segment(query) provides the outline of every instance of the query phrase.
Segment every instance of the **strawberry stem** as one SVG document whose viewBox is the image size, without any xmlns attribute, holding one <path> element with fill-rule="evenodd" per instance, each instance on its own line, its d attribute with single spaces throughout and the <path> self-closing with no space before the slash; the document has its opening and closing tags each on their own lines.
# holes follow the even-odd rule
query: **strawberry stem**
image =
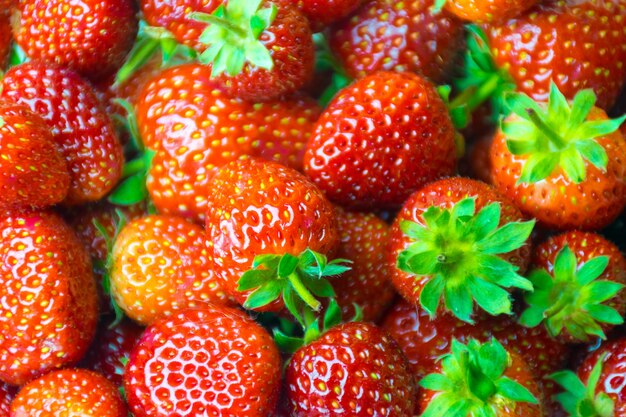
<svg viewBox="0 0 626 417">
<path fill-rule="evenodd" d="M 535 125 L 549 140 L 557 149 L 562 149 L 568 144 L 565 140 L 551 128 L 535 110 L 529 107 L 526 111 L 528 115 L 531 120 Z"/>
<path fill-rule="evenodd" d="M 298 295 L 309 307 L 315 311 L 319 311 L 321 307 L 321 304 L 309 290 L 305 286 L 296 272 L 291 273 L 288 278 L 289 281 Z"/>
<path fill-rule="evenodd" d="M 242 29 L 236 25 L 225 19 L 217 16 L 205 13 L 195 12 L 189 15 L 190 18 L 207 24 L 216 25 L 230 32 L 235 34 L 241 38 L 246 38 L 247 36 L 246 32 Z"/>
</svg>

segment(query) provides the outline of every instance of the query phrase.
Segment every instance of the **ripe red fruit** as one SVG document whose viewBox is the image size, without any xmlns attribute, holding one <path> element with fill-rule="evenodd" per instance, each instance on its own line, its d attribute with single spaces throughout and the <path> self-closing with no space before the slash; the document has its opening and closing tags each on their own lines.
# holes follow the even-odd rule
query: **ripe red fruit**
<svg viewBox="0 0 626 417">
<path fill-rule="evenodd" d="M 33 416 L 42 417 L 56 417 L 64 415 L 90 415 L 102 417 L 127 417 L 128 411 L 116 387 L 101 375 L 90 371 L 79 369 L 67 369 L 53 372 L 34 380 L 23 386 L 11 405 L 11 417 Z"/>
<path fill-rule="evenodd" d="M 69 226 L 53 213 L 12 213 L 0 215 L 0 297 L 3 301 L 0 305 L 0 347 L 0 379 L 10 384 L 19 385 L 52 369 L 77 362 L 85 353 L 95 332 L 98 316 L 98 304 L 96 286 L 92 273 L 88 255 Z"/>
<path fill-rule="evenodd" d="M 181 311 L 169 317 L 160 319 L 147 329 L 132 354 L 124 376 L 125 391 L 131 411 L 137 417 L 180 417 L 194 415 L 213 415 L 247 417 L 267 417 L 275 408 L 280 388 L 281 363 L 279 353 L 270 335 L 261 327 L 239 310 L 207 305 L 199 309 Z"/>
<path fill-rule="evenodd" d="M 71 179 L 71 184 L 65 203 L 74 205 L 99 200 L 111 191 L 121 176 L 124 159 L 121 146 L 116 136 L 112 122 L 101 108 L 92 86 L 71 71 L 40 62 L 29 62 L 11 68 L 6 74 L 2 82 L 2 97 L 6 100 L 25 105 L 43 118 L 51 130 L 57 145 L 66 160 Z"/>
<path fill-rule="evenodd" d="M 327 108 L 318 121 L 308 145 L 304 161 L 306 174 L 322 189 L 331 200 L 345 207 L 380 208 L 396 207 L 402 204 L 410 194 L 428 182 L 454 173 L 456 161 L 455 132 L 446 106 L 431 83 L 416 74 L 383 72 L 362 79 L 342 91 Z"/>
<path fill-rule="evenodd" d="M 95 80 L 115 72 L 123 63 L 135 40 L 138 24 L 135 14 L 135 7 L 132 0 L 29 0 L 20 2 L 13 30 L 16 41 L 29 58 L 42 60 L 75 70 L 86 77 Z"/>
<path fill-rule="evenodd" d="M 358 8 L 366 0 L 293 0 L 294 4 L 302 11 L 309 20 L 315 29 L 322 30 L 323 28 L 348 16 Z"/>
<path fill-rule="evenodd" d="M 433 316 L 444 311 L 450 311 L 460 319 L 470 323 L 475 301 L 481 309 L 493 315 L 511 313 L 511 300 L 507 288 L 533 289 L 530 282 L 518 274 L 524 272 L 529 261 L 530 251 L 529 237 L 535 221 L 522 222 L 523 218 L 518 209 L 491 187 L 477 181 L 461 178 L 451 178 L 432 183 L 422 188 L 409 198 L 395 220 L 391 232 L 388 260 L 390 264 L 392 282 L 403 297 L 415 305 L 420 305 Z M 445 307 L 439 307 L 441 297 L 445 302 Z"/>
<path fill-rule="evenodd" d="M 444 3 L 444 9 L 460 19 L 480 23 L 501 22 L 508 19 L 515 18 L 519 16 L 536 4 L 539 0 L 442 0 L 436 0 L 436 3 Z"/>
<path fill-rule="evenodd" d="M 293 417 L 313 417 L 344 414 L 353 417 L 363 417 L 375 414 L 402 417 L 413 417 L 415 410 L 416 385 L 405 359 L 397 345 L 390 337 L 372 324 L 360 323 L 348 323 L 331 328 L 318 339 L 299 349 L 292 357 L 288 365 L 285 376 L 288 397 Z"/>
<path fill-rule="evenodd" d="M 0 68 L 5 69 L 8 59 L 10 55 L 12 42 L 12 34 L 10 18 L 11 18 L 11 9 L 3 4 L 0 4 L 3 8 L 0 12 Z"/>
<path fill-rule="evenodd" d="M 27 107 L 9 102 L 0 101 L 0 168 L 0 210 L 23 208 L 44 208 L 60 202 L 66 197 L 70 182 L 70 177 L 66 164 L 54 140 L 49 128 L 39 116 L 31 112 Z"/>
<path fill-rule="evenodd" d="M 463 23 L 446 12 L 437 13 L 432 10 L 433 0 L 418 0 L 399 2 L 395 0 L 374 0 L 368 2 L 351 17 L 337 24 L 331 29 L 330 44 L 334 53 L 349 76 L 353 78 L 359 78 L 380 71 L 403 71 L 420 73 L 438 83 L 444 81 L 455 66 L 456 56 L 462 48 L 464 34 Z"/>
</svg>

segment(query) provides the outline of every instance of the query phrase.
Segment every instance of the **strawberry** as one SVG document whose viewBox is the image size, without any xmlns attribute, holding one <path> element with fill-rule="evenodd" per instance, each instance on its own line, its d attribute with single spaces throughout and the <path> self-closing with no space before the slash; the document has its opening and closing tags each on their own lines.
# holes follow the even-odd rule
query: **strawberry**
<svg viewBox="0 0 626 417">
<path fill-rule="evenodd" d="M 511 95 L 508 103 L 514 113 L 506 119 L 494 138 L 491 149 L 491 160 L 492 178 L 496 187 L 513 201 L 524 212 L 536 218 L 544 226 L 555 229 L 599 229 L 608 225 L 616 218 L 626 205 L 626 141 L 617 129 L 626 116 L 619 119 L 609 119 L 604 111 L 594 106 L 596 96 L 589 90 L 580 91 L 570 104 L 553 83 L 548 103 L 537 104 L 524 94 Z"/>
<path fill-rule="evenodd" d="M 19 417 L 24 416 L 51 417 L 65 416 L 92 415 L 102 417 L 127 417 L 128 411 L 118 391 L 114 385 L 101 375 L 90 371 L 79 369 L 67 369 L 65 370 L 55 371 L 32 381 L 22 387 L 11 406 L 11 416 Z"/>
<path fill-rule="evenodd" d="M 522 324 L 533 327 L 543 323 L 552 335 L 570 343 L 589 342 L 592 337 L 606 338 L 605 334 L 616 325 L 623 323 L 623 316 L 626 312 L 626 294 L 623 290 L 626 279 L 626 261 L 616 246 L 597 234 L 572 231 L 551 238 L 536 248 L 533 263 L 534 271 L 528 276 L 534 286 L 534 292 L 526 295 L 527 308 L 520 319 Z"/>
<path fill-rule="evenodd" d="M 416 0 L 400 2 L 393 0 L 373 0 L 368 2 L 351 17 L 335 25 L 331 30 L 329 42 L 335 55 L 348 75 L 353 78 L 360 78 L 379 71 L 397 71 L 418 72 L 437 82 L 443 82 L 455 66 L 455 58 L 462 48 L 464 32 L 462 23 L 446 12 L 437 13 L 432 10 L 434 0 Z"/>
<path fill-rule="evenodd" d="M 409 198 L 396 218 L 392 227 L 388 255 L 391 271 L 391 279 L 395 287 L 406 300 L 416 305 L 420 305 L 433 317 L 440 311 L 449 311 L 462 320 L 472 324 L 473 302 L 491 315 L 511 314 L 510 294 L 505 288 L 518 288 L 532 290 L 532 283 L 518 274 L 525 272 L 530 256 L 529 237 L 534 225 L 534 221 L 523 222 L 521 213 L 503 196 L 486 184 L 463 178 L 451 178 L 432 183 L 422 188 Z M 445 307 L 438 307 L 443 296 Z"/>
<path fill-rule="evenodd" d="M 500 416 L 504 417 L 525 416 L 535 416 L 540 417 L 545 415 L 542 403 L 543 396 L 540 388 L 535 380 L 529 365 L 518 355 L 505 349 L 496 339 L 481 344 L 475 340 L 470 340 L 466 345 L 453 339 L 449 353 L 442 357 L 435 371 L 420 381 L 422 389 L 419 398 L 419 404 L 422 411 L 421 417 L 435 417 L 447 415 L 466 416 Z"/>
<path fill-rule="evenodd" d="M 326 257 L 337 249 L 339 235 L 333 207 L 307 178 L 296 171 L 273 162 L 250 158 L 229 163 L 217 171 L 208 187 L 206 226 L 209 258 L 217 277 L 226 292 L 246 308 L 279 312 L 286 306 L 298 319 L 303 303 L 315 311 L 321 306 L 314 296 L 327 297 L 335 294 L 325 277 L 338 275 L 347 269 L 336 261 L 326 263 Z"/>
<path fill-rule="evenodd" d="M 10 18 L 11 18 L 11 12 L 10 8 L 3 7 L 0 13 L 0 70 L 5 68 L 9 58 L 11 50 L 12 38 L 12 34 Z"/>
<path fill-rule="evenodd" d="M 15 389 L 7 384 L 0 383 L 0 417 L 10 417 L 10 405 L 15 395 Z"/>
<path fill-rule="evenodd" d="M 329 330 L 318 339 L 299 349 L 292 357 L 287 367 L 285 378 L 293 417 L 311 417 L 335 415 L 348 415 L 353 417 L 377 416 L 414 417 L 416 389 L 415 381 L 409 370 L 405 359 L 397 345 L 391 338 L 373 324 L 359 323 L 347 323 L 335 327 Z"/>
<path fill-rule="evenodd" d="M 360 307 L 364 321 L 378 321 L 393 301 L 395 294 L 393 287 L 388 279 L 388 267 L 385 258 L 389 232 L 389 227 L 384 221 L 372 214 L 349 212 L 338 209 L 337 214 L 340 243 L 338 256 L 352 261 L 351 270 L 346 272 L 342 276 L 331 281 L 336 294 L 336 300 L 341 308 L 344 317 L 351 317 L 355 315 L 354 304 Z"/>
<path fill-rule="evenodd" d="M 95 333 L 98 315 L 98 304 L 96 286 L 92 273 L 88 255 L 69 226 L 56 215 L 49 213 L 4 213 L 0 218 L 0 306 L 0 365 L 0 380 L 17 386 L 52 369 L 77 362 L 85 353 Z"/>
<path fill-rule="evenodd" d="M 365 0 L 295 0 L 294 2 L 298 8 L 302 11 L 316 29 L 321 29 L 348 16 L 353 12 L 357 10 L 359 6 L 365 2 Z"/>
<path fill-rule="evenodd" d="M 129 320 L 124 320 L 117 324 L 111 323 L 107 320 L 101 324 L 95 339 L 83 362 L 84 367 L 90 369 L 103 375 L 116 386 L 122 387 L 123 383 L 123 377 L 126 362 L 142 334 L 144 329 Z"/>
<path fill-rule="evenodd" d="M 180 215 L 197 220 L 203 220 L 206 209 L 206 187 L 211 177 L 219 167 L 243 155 L 253 155 L 273 160 L 296 169 L 302 169 L 302 159 L 306 143 L 320 112 L 319 107 L 313 100 L 301 97 L 259 104 L 253 104 L 227 97 L 215 87 L 215 82 L 211 80 L 210 69 L 200 64 L 188 64 L 166 70 L 147 84 L 139 96 L 136 108 L 137 121 L 144 144 L 157 152 L 153 160 L 147 186 L 154 203 L 160 212 Z"/>
<path fill-rule="evenodd" d="M 118 306 L 131 318 L 141 324 L 148 325 L 161 315 L 171 315 L 174 311 L 187 307 L 193 307 L 207 302 L 221 304 L 230 303 L 208 262 L 205 245 L 205 234 L 201 227 L 177 217 L 160 215 L 149 215 L 130 222 L 121 230 L 115 242 L 111 256 L 110 285 L 112 297 Z"/>
<path fill-rule="evenodd" d="M 443 7 L 447 11 L 460 19 L 480 23 L 484 23 L 501 22 L 519 16 L 536 4 L 539 0 L 436 0 L 436 7 Z"/>
<path fill-rule="evenodd" d="M 454 173 L 456 163 L 454 129 L 447 109 L 434 86 L 427 80 L 415 74 L 382 72 L 362 79 L 342 91 L 333 101 L 320 117 L 307 147 L 304 161 L 306 174 L 323 190 L 330 199 L 345 207 L 366 208 L 386 208 L 400 206 L 410 194 L 428 182 Z"/>
<path fill-rule="evenodd" d="M 132 0 L 21 0 L 19 6 L 13 29 L 15 38 L 18 44 L 31 59 L 48 61 L 73 70 L 88 78 L 96 80 L 114 72 L 121 66 L 135 39 L 139 27 L 135 13 L 135 7 Z"/>
<path fill-rule="evenodd" d="M 6 100 L 25 105 L 42 117 L 52 131 L 55 140 L 67 162 L 71 178 L 70 190 L 64 203 L 73 205 L 99 200 L 113 188 L 121 176 L 123 163 L 123 153 L 112 123 L 100 106 L 93 89 L 87 82 L 71 71 L 40 62 L 30 62 L 13 67 L 6 73 L 2 83 L 2 97 Z"/>
<path fill-rule="evenodd" d="M 135 417 L 211 415 L 246 417 L 266 417 L 275 409 L 279 392 L 281 367 L 280 355 L 270 335 L 261 327 L 243 313 L 230 308 L 207 305 L 201 308 L 181 311 L 169 317 L 159 319 L 147 329 L 132 353 L 124 377 L 125 390 L 130 408 Z"/>
<path fill-rule="evenodd" d="M 66 197 L 70 182 L 70 177 L 65 161 L 62 156 L 47 125 L 39 116 L 33 113 L 25 106 L 3 101 L 0 102 L 0 209 L 23 208 L 43 208 L 60 202 Z"/>
</svg>

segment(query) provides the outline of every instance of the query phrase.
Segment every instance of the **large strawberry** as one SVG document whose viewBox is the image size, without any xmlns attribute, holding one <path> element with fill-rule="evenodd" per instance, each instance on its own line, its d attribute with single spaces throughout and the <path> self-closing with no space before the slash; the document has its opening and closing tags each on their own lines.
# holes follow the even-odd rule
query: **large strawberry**
<svg viewBox="0 0 626 417">
<path fill-rule="evenodd" d="M 623 316 L 626 312 L 626 295 L 623 289 L 626 282 L 626 261 L 616 246 L 597 234 L 572 231 L 551 238 L 536 248 L 533 263 L 534 271 L 528 276 L 534 286 L 534 292 L 526 295 L 526 301 L 529 306 L 521 317 L 521 323 L 532 327 L 543 323 L 551 334 L 569 342 L 587 342 L 593 337 L 606 338 L 606 333 L 616 325 L 623 323 Z"/>
<path fill-rule="evenodd" d="M 79 369 L 68 369 L 53 372 L 34 380 L 23 386 L 11 405 L 11 417 L 37 416 L 42 417 L 75 416 L 122 417 L 127 417 L 128 413 L 127 408 L 116 387 L 101 375 L 90 371 Z"/>
<path fill-rule="evenodd" d="M 464 33 L 462 23 L 446 12 L 438 13 L 433 11 L 434 0 L 416 0 L 400 2 L 393 0 L 375 0 L 367 2 L 355 15 L 332 27 L 329 42 L 335 55 L 348 75 L 356 79 L 379 71 L 404 71 L 420 73 L 440 83 L 449 75 L 455 64 L 455 57 L 462 47 Z"/>
<path fill-rule="evenodd" d="M 534 221 L 523 222 L 521 212 L 503 196 L 486 184 L 464 178 L 452 178 L 432 183 L 424 187 L 411 196 L 395 219 L 392 229 L 388 259 L 392 268 L 391 279 L 402 296 L 414 305 L 421 305 L 431 316 L 446 309 L 462 320 L 470 323 L 475 301 L 481 309 L 493 315 L 511 312 L 512 307 L 508 288 L 520 288 L 532 291 L 532 283 L 518 274 L 525 272 L 530 256 L 529 237 L 534 225 Z M 439 307 L 442 298 L 445 306 Z"/>
<path fill-rule="evenodd" d="M 112 73 L 122 65 L 127 54 L 130 50 L 137 34 L 138 24 L 135 14 L 135 6 L 131 0 L 21 0 L 14 21 L 14 33 L 16 41 L 28 56 L 33 59 L 48 61 L 74 70 L 91 79 L 97 79 Z"/>
<path fill-rule="evenodd" d="M 207 305 L 201 308 L 181 311 L 167 318 L 160 319 L 147 329 L 132 354 L 124 376 L 125 391 L 132 413 L 137 417 L 179 417 L 197 415 L 208 415 L 250 417 L 266 417 L 275 409 L 280 388 L 281 361 L 279 353 L 270 335 L 261 327 L 239 310 Z"/>
<path fill-rule="evenodd" d="M 491 177 L 496 187 L 513 201 L 524 212 L 534 217 L 545 226 L 558 229 L 599 229 L 608 225 L 618 216 L 626 204 L 626 141 L 618 129 L 624 118 L 610 120 L 604 111 L 594 106 L 596 96 L 589 90 L 580 91 L 570 104 L 553 83 L 548 103 L 538 104 L 522 93 L 509 96 L 508 104 L 514 113 L 506 119 L 494 139 L 491 148 Z"/>
<path fill-rule="evenodd" d="M 342 91 L 329 106 L 318 121 L 307 148 L 305 156 L 305 172 L 326 194 L 331 200 L 348 207 L 372 207 L 383 208 L 400 206 L 409 195 L 423 185 L 440 177 L 454 174 L 456 162 L 455 133 L 447 108 L 434 86 L 427 80 L 415 74 L 403 73 L 381 72 L 362 79 Z"/>
<path fill-rule="evenodd" d="M 11 384 L 19 385 L 52 369 L 77 362 L 85 353 L 95 332 L 98 315 L 98 305 L 96 287 L 88 255 L 70 228 L 58 216 L 48 213 L 3 213 L 0 220 L 0 334 L 0 379 Z"/>
<path fill-rule="evenodd" d="M 66 163 L 59 150 L 48 127 L 40 116 L 32 112 L 25 106 L 4 101 L 0 102 L 0 209 L 21 208 L 41 208 L 53 205 L 60 202 L 66 197 L 70 182 L 70 177 Z"/>
<path fill-rule="evenodd" d="M 2 97 L 7 100 L 26 105 L 41 116 L 51 129 L 55 140 L 67 162 L 71 177 L 71 184 L 65 203 L 70 204 L 79 204 L 100 199 L 112 190 L 122 174 L 123 158 L 122 150 L 111 121 L 100 105 L 92 86 L 73 72 L 53 65 L 33 61 L 13 67 L 6 73 L 2 83 Z"/>
<path fill-rule="evenodd" d="M 414 417 L 416 391 L 415 380 L 409 369 L 405 359 L 395 341 L 374 325 L 363 323 L 348 323 L 332 328 L 315 340 L 297 350 L 289 361 L 285 376 L 290 410 L 293 417 L 305 417 L 339 415 L 355 417 L 363 417 L 375 415 L 402 417 Z"/>
</svg>

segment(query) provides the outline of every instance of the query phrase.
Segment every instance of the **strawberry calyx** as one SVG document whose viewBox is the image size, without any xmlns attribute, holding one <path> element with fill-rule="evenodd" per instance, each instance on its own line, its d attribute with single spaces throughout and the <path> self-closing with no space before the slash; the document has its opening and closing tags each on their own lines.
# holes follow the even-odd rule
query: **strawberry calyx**
<svg viewBox="0 0 626 417">
<path fill-rule="evenodd" d="M 557 336 L 565 329 L 569 334 L 582 342 L 588 341 L 590 335 L 605 339 L 606 337 L 600 324 L 605 323 L 615 325 L 623 324 L 624 320 L 615 309 L 602 303 L 613 298 L 625 285 L 611 281 L 598 279 L 606 270 L 609 260 L 608 256 L 601 256 L 590 259 L 579 267 L 576 256 L 567 245 L 557 255 L 555 260 L 553 277 L 546 271 L 542 269 L 535 270 L 528 276 L 534 287 L 534 292 L 525 295 L 525 299 L 529 307 L 525 310 L 520 318 L 520 323 L 528 327 L 534 327 L 543 322 L 552 336 Z"/>
<path fill-rule="evenodd" d="M 606 171 L 608 160 L 606 150 L 594 139 L 615 132 L 626 119 L 626 115 L 616 119 L 598 120 L 586 120 L 594 107 L 596 97 L 592 90 L 583 90 L 578 92 L 570 104 L 554 83 L 552 82 L 547 106 L 541 106 L 524 94 L 515 93 L 508 96 L 507 102 L 512 111 L 519 117 L 502 123 L 502 131 L 507 139 L 507 148 L 514 155 L 523 155 L 529 157 L 524 165 L 518 183 L 533 183 L 543 180 L 560 167 L 568 178 L 575 183 L 580 183 L 586 179 L 585 160 L 602 171 Z"/>
<path fill-rule="evenodd" d="M 245 272 L 238 281 L 238 291 L 246 291 L 253 290 L 248 296 L 243 306 L 247 309 L 253 310 L 265 306 L 278 299 L 282 298 L 288 310 L 305 327 L 304 312 L 308 310 L 315 312 L 319 312 L 323 304 L 315 297 L 335 297 L 335 292 L 327 277 L 336 276 L 347 271 L 351 268 L 345 265 L 352 262 L 344 259 L 336 259 L 328 262 L 326 256 L 309 249 L 296 256 L 287 253 L 282 255 L 272 254 L 257 255 L 254 259 L 251 269 Z"/>
<path fill-rule="evenodd" d="M 511 222 L 499 227 L 501 212 L 501 203 L 491 203 L 476 213 L 475 198 L 465 198 L 449 209 L 432 206 L 422 214 L 423 224 L 407 221 L 402 222 L 400 226 L 404 234 L 414 242 L 398 255 L 397 268 L 421 278 L 429 277 L 420 294 L 420 304 L 432 316 L 436 316 L 442 296 L 447 309 L 464 322 L 473 323 L 471 317 L 474 303 L 492 315 L 511 314 L 511 294 L 504 288 L 517 288 L 532 291 L 533 287 L 531 282 L 517 273 L 519 268 L 497 256 L 518 249 L 525 244 L 533 229 L 536 221 Z"/>
<path fill-rule="evenodd" d="M 613 417 L 615 405 L 613 401 L 605 392 L 601 391 L 596 396 L 596 392 L 602 370 L 602 365 L 607 355 L 604 353 L 597 361 L 589 375 L 587 387 L 575 373 L 569 370 L 565 370 L 554 373 L 549 378 L 555 381 L 565 389 L 565 392 L 556 395 L 556 398 L 569 415 L 579 417 Z"/>
<path fill-rule="evenodd" d="M 275 66 L 270 52 L 259 39 L 262 33 L 271 26 L 278 13 L 278 7 L 273 4 L 266 8 L 261 8 L 263 0 L 231 0 L 225 5 L 221 5 L 211 14 L 195 12 L 189 15 L 192 19 L 209 24 L 200 36 L 199 41 L 209 46 L 199 57 L 200 62 L 207 64 L 212 64 L 212 76 L 217 76 L 223 73 L 233 76 L 240 74 L 243 70 L 245 64 L 248 63 L 255 67 L 270 70 Z"/>
<path fill-rule="evenodd" d="M 539 402 L 528 389 L 518 382 L 503 375 L 511 363 L 510 356 L 501 344 L 495 339 L 482 344 L 472 339 L 465 345 L 453 338 L 450 352 L 441 358 L 441 373 L 432 373 L 424 377 L 420 382 L 420 386 L 425 389 L 438 392 L 421 415 L 421 417 L 458 416 L 496 416 L 493 404 L 510 404 L 523 402 L 535 404 Z"/>
</svg>

